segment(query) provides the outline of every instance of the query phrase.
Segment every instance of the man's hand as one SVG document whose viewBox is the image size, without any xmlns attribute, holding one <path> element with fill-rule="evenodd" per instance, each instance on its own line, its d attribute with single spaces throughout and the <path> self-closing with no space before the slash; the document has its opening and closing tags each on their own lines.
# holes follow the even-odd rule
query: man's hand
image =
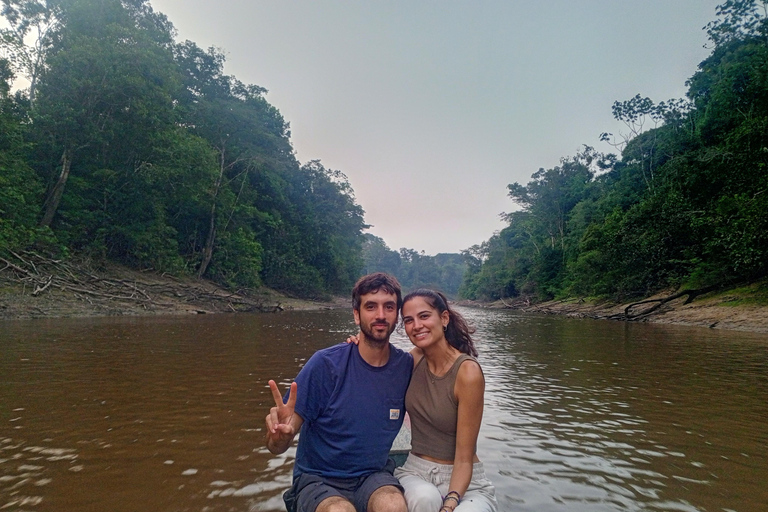
<svg viewBox="0 0 768 512">
<path fill-rule="evenodd" d="M 269 380 L 269 386 L 275 402 L 275 407 L 271 408 L 270 412 L 266 417 L 267 441 L 267 447 L 272 453 L 277 454 L 285 452 L 289 447 L 299 428 L 303 422 L 294 412 L 296 400 L 297 389 L 297 385 L 294 381 L 290 387 L 288 401 L 284 405 L 282 397 L 274 380 Z"/>
</svg>

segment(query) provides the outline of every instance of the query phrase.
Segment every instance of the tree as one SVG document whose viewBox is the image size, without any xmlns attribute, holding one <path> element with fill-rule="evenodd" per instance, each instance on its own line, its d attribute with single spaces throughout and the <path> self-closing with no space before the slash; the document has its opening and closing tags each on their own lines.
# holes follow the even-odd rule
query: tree
<svg viewBox="0 0 768 512">
<path fill-rule="evenodd" d="M 289 196 L 295 206 L 290 217 L 298 235 L 297 248 L 304 262 L 318 271 L 325 289 L 338 293 L 342 293 L 354 284 L 363 267 L 362 252 L 363 237 L 362 230 L 368 227 L 364 221 L 364 211 L 356 202 L 352 188 L 344 174 L 337 170 L 327 169 L 317 160 L 304 163 L 291 181 L 289 188 Z"/>
<path fill-rule="evenodd" d="M 58 34 L 57 43 L 46 58 L 47 68 L 41 76 L 33 119 L 43 149 L 48 152 L 49 188 L 40 225 L 50 227 L 57 213 L 72 170 L 82 173 L 88 168 L 110 166 L 128 175 L 142 167 L 145 156 L 135 150 L 145 150 L 150 147 L 153 134 L 170 126 L 173 122 L 172 109 L 173 92 L 178 83 L 170 53 L 155 41 L 152 34 L 137 28 L 130 12 L 117 0 L 94 3 L 88 0 L 81 0 L 70 5 L 64 13 L 67 23 Z M 85 148 L 89 158 L 78 165 L 76 159 Z"/>
<path fill-rule="evenodd" d="M 375 272 L 385 272 L 399 277 L 401 262 L 400 254 L 396 251 L 390 249 L 383 239 L 369 233 L 364 234 L 363 250 L 362 254 L 364 262 L 363 273 L 367 274 Z"/>
<path fill-rule="evenodd" d="M 181 105 L 185 119 L 193 132 L 207 140 L 218 154 L 218 173 L 211 187 L 207 233 L 202 249 L 202 256 L 197 275 L 204 276 L 212 259 L 218 233 L 222 229 L 244 229 L 235 216 L 240 199 L 252 193 L 259 186 L 249 182 L 257 168 L 266 173 L 297 166 L 290 147 L 288 126 L 278 111 L 264 100 L 266 89 L 252 85 L 246 85 L 223 72 L 224 55 L 214 48 L 203 50 L 189 40 L 175 47 L 176 60 L 184 71 L 185 91 Z M 261 230 L 253 225 L 250 230 L 257 233 Z M 226 207 L 226 211 L 220 212 L 220 207 Z"/>
<path fill-rule="evenodd" d="M 34 105 L 38 79 L 43 71 L 46 57 L 54 42 L 53 34 L 60 27 L 61 15 L 60 2 L 55 0 L 2 0 L 3 7 L 0 14 L 7 22 L 9 26 L 0 30 L 0 47 L 6 51 L 12 65 L 30 81 L 28 92 L 30 102 Z"/>
<path fill-rule="evenodd" d="M 718 5 L 716 13 L 719 18 L 707 24 L 705 28 L 709 38 L 717 47 L 729 44 L 734 40 L 752 37 L 762 39 L 763 43 L 768 43 L 768 0 L 727 0 L 722 4 Z"/>
<path fill-rule="evenodd" d="M 566 230 L 567 219 L 571 211 L 585 196 L 595 173 L 590 167 L 599 156 L 591 147 L 585 147 L 584 151 L 571 158 L 563 158 L 560 165 L 548 170 L 541 169 L 532 175 L 532 180 L 525 186 L 515 183 L 508 185 L 508 194 L 516 204 L 532 215 L 536 220 L 532 225 L 537 233 L 531 233 L 534 245 L 539 239 L 552 249 L 565 250 Z"/>
<path fill-rule="evenodd" d="M 17 250 L 25 247 L 37 239 L 39 234 L 36 225 L 39 197 L 42 193 L 42 188 L 33 170 L 26 161 L 28 146 L 24 140 L 24 126 L 15 101 L 10 95 L 10 82 L 14 79 L 9 61 L 0 59 L 0 250 Z"/>
<path fill-rule="evenodd" d="M 692 108 L 692 104 L 684 100 L 674 99 L 656 104 L 649 97 L 641 97 L 639 93 L 635 97 L 621 102 L 615 101 L 611 110 L 615 119 L 622 122 L 628 129 L 627 133 L 619 134 L 621 140 L 617 141 L 612 133 L 602 133 L 599 139 L 621 150 L 624 156 L 632 156 L 623 160 L 629 165 L 636 164 L 642 174 L 645 183 L 648 189 L 653 190 L 655 183 L 655 173 L 659 159 L 658 150 L 660 130 L 658 128 L 663 124 L 675 123 L 680 126 Z M 651 129 L 646 129 L 649 122 L 653 125 Z"/>
</svg>

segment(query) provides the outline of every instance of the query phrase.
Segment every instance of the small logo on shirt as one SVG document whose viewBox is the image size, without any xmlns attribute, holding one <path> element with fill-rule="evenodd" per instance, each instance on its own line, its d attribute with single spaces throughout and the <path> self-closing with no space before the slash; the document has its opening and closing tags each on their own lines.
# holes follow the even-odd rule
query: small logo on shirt
<svg viewBox="0 0 768 512">
<path fill-rule="evenodd" d="M 400 410 L 398 409 L 390 409 L 390 420 L 398 420 L 400 417 Z"/>
</svg>

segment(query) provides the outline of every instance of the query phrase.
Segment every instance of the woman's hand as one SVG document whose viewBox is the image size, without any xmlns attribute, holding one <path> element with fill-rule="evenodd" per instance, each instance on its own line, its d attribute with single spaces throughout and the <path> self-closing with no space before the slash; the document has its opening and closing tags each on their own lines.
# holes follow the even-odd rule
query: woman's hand
<svg viewBox="0 0 768 512">
<path fill-rule="evenodd" d="M 346 343 L 354 343 L 355 345 L 359 345 L 359 339 L 358 335 L 352 335 L 347 338 Z"/>
</svg>

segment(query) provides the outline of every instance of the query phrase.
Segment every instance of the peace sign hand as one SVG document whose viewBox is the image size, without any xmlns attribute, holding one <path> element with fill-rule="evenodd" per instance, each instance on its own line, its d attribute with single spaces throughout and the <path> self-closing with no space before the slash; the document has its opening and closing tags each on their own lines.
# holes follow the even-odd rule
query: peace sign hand
<svg viewBox="0 0 768 512">
<path fill-rule="evenodd" d="M 284 404 L 277 385 L 274 380 L 269 380 L 269 386 L 275 402 L 275 406 L 270 409 L 270 413 L 266 417 L 267 441 L 267 448 L 273 453 L 277 454 L 285 452 L 298 431 L 298 427 L 303 423 L 295 413 L 295 408 L 297 389 L 297 385 L 294 381 L 290 387 L 288 401 Z"/>
</svg>

